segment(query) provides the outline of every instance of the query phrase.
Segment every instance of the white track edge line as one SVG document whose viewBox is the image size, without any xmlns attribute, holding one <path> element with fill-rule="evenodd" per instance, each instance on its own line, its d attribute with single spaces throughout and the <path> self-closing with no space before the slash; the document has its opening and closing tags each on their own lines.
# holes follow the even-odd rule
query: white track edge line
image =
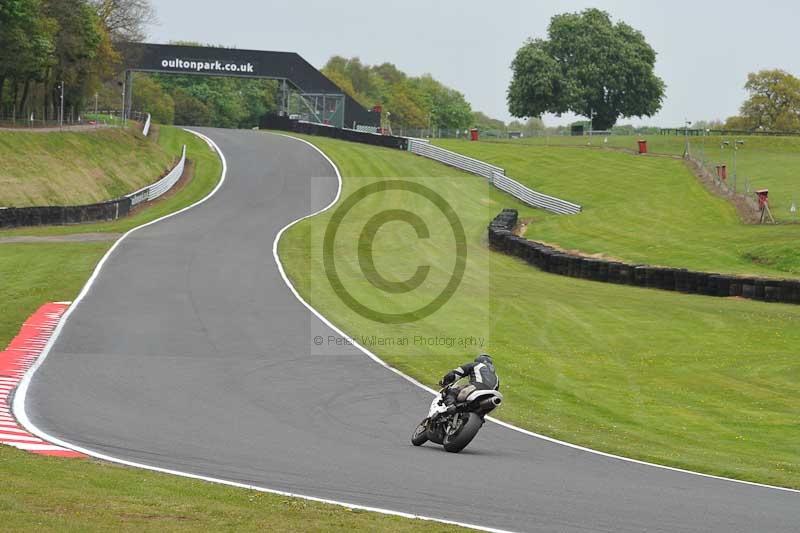
<svg viewBox="0 0 800 533">
<path fill-rule="evenodd" d="M 224 184 L 227 174 L 227 161 L 221 149 L 212 139 L 194 130 L 183 128 L 184 130 L 197 136 L 205 141 L 217 152 L 222 163 L 222 171 L 220 181 L 210 193 L 196 202 L 179 210 L 131 229 L 121 236 L 103 256 L 79 294 L 62 316 L 44 348 L 33 365 L 28 369 L 20 382 L 13 400 L 12 412 L 24 429 L 48 442 L 99 459 L 132 467 L 239 488 L 333 505 L 387 515 L 464 527 L 492 533 L 512 533 L 505 530 L 380 508 L 289 492 L 258 486 L 140 463 L 109 455 L 80 446 L 51 435 L 36 426 L 27 415 L 26 408 L 27 393 L 34 375 L 44 362 L 72 312 L 76 309 L 91 288 L 105 263 L 126 237 L 138 230 L 180 214 L 201 204 L 213 197 Z M 317 150 L 333 165 L 332 161 L 313 144 L 303 141 Z M 337 197 L 326 209 L 338 201 L 338 192 Z M 339 192 L 341 191 L 341 177 L 339 177 Z"/>
<path fill-rule="evenodd" d="M 284 232 L 302 220 L 315 216 L 328 210 L 338 201 L 342 190 L 342 178 L 338 167 L 322 150 L 312 143 L 304 139 L 283 134 L 269 132 L 275 135 L 279 135 L 303 142 L 311 146 L 326 158 L 334 170 L 339 182 L 339 188 L 335 199 L 326 207 L 316 212 L 293 221 L 281 230 L 277 235 L 273 245 L 273 255 L 281 275 L 294 296 L 322 322 L 355 346 L 372 360 L 417 386 L 435 395 L 438 392 L 388 364 L 341 330 L 308 303 L 298 292 L 286 274 L 281 261 L 277 252 L 279 241 Z M 530 431 L 492 417 L 485 417 L 490 421 L 504 427 L 524 434 L 533 437 L 563 446 L 617 460 L 660 469 L 712 479 L 769 489 L 800 494 L 800 489 L 795 489 L 714 475 L 645 461 L 613 454 L 571 443 Z"/>
</svg>

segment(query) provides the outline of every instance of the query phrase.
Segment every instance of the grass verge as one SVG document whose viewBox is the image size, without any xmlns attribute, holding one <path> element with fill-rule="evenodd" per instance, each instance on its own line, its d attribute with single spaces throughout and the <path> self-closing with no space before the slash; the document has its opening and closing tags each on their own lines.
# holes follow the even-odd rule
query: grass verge
<svg viewBox="0 0 800 533">
<path fill-rule="evenodd" d="M 342 507 L 225 486 L 87 460 L 67 460 L 35 456 L 0 445 L 0 469 L 3 473 L 3 489 L 0 493 L 0 516 L 3 531 L 70 531 L 79 532 L 134 531 L 297 531 L 389 531 L 394 532 L 429 531 L 442 532 L 460 529 L 440 524 L 347 509 Z"/>
<path fill-rule="evenodd" d="M 221 172 L 221 163 L 216 154 L 211 151 L 205 141 L 177 127 L 160 126 L 159 130 L 158 143 L 165 153 L 179 153 L 183 145 L 187 145 L 187 158 L 193 162 L 194 174 L 191 180 L 177 193 L 160 200 L 131 216 L 115 221 L 63 226 L 26 227 L 0 231 L 0 236 L 21 236 L 26 235 L 37 236 L 60 235 L 86 233 L 119 233 L 158 218 L 192 204 L 207 195 L 217 183 Z"/>
<path fill-rule="evenodd" d="M 95 131 L 38 133 L 22 131 L 0 131 L 0 160 L 4 161 L 0 169 L 0 206 L 13 207 L 56 205 L 78 205 L 106 201 L 134 191 L 152 182 L 172 165 L 179 153 L 167 151 L 133 131 L 108 128 L 102 128 Z"/>
<path fill-rule="evenodd" d="M 467 267 L 463 281 L 446 304 L 434 314 L 411 323 L 388 325 L 363 317 L 348 307 L 327 282 L 321 247 L 333 210 L 294 225 L 278 246 L 289 277 L 306 300 L 345 331 L 358 338 L 385 361 L 431 386 L 452 367 L 482 348 L 475 346 L 418 344 L 414 339 L 486 337 L 485 348 L 496 356 L 507 402 L 497 415 L 511 423 L 564 440 L 613 453 L 702 472 L 800 488 L 800 426 L 795 422 L 800 403 L 800 367 L 795 348 L 800 342 L 800 307 L 696 296 L 591 282 L 542 273 L 515 258 L 492 252 L 486 247 L 485 226 L 501 207 L 520 207 L 512 198 L 498 196 L 481 180 L 407 153 L 321 138 L 307 138 L 334 159 L 345 178 L 340 204 L 362 186 L 399 177 L 420 181 L 446 198 L 458 214 L 468 239 Z M 395 312 L 422 299 L 430 302 L 435 290 L 426 284 L 407 294 L 386 294 L 367 281 L 359 257 L 359 237 L 376 210 L 398 205 L 427 217 L 435 217 L 428 205 L 411 193 L 393 192 L 391 197 L 364 202 L 343 221 L 335 249 L 337 267 L 344 285 L 357 301 L 378 310 Z M 440 282 L 453 267 L 453 248 L 446 240 L 422 239 L 405 223 L 388 223 L 377 232 L 372 248 L 376 270 L 390 280 L 406 280 L 421 265 L 428 265 L 434 282 Z M 408 344 L 380 344 L 371 338 L 408 338 Z M 637 231 L 650 227 L 643 220 Z"/>
<path fill-rule="evenodd" d="M 607 150 L 505 143 L 474 143 L 462 141 L 439 141 L 443 147 L 502 166 L 509 175 L 536 190 L 582 204 L 584 211 L 577 216 L 555 216 L 541 212 L 535 216 L 527 231 L 528 238 L 555 244 L 566 249 L 607 256 L 637 263 L 687 268 L 714 272 L 783 277 L 800 275 L 800 252 L 795 245 L 800 235 L 800 225 L 757 226 L 741 223 L 732 205 L 706 191 L 681 160 L 638 156 Z"/>
</svg>

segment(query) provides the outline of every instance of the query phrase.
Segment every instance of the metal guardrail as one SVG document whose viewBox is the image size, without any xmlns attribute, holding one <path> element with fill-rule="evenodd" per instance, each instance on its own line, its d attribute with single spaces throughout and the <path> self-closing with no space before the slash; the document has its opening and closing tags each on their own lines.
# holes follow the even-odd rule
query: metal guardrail
<svg viewBox="0 0 800 533">
<path fill-rule="evenodd" d="M 567 215 L 580 213 L 582 209 L 581 205 L 576 204 L 534 191 L 521 184 L 515 180 L 500 173 L 493 173 L 492 184 L 499 189 L 512 195 L 530 206 L 544 209 L 559 214 L 563 214 Z"/>
<path fill-rule="evenodd" d="M 418 155 L 429 158 L 454 167 L 486 178 L 491 184 L 513 196 L 530 206 L 547 210 L 559 214 L 576 214 L 582 211 L 582 206 L 537 192 L 506 176 L 504 169 L 476 159 L 441 148 L 424 141 L 411 138 L 408 142 L 409 151 Z"/>
<path fill-rule="evenodd" d="M 173 187 L 181 177 L 184 171 L 186 158 L 186 147 L 184 144 L 181 157 L 178 163 L 166 176 L 155 183 L 145 187 L 133 193 L 125 196 L 131 199 L 131 207 L 135 206 L 143 202 L 151 201 L 161 196 Z"/>
<path fill-rule="evenodd" d="M 143 134 L 144 136 L 148 136 L 150 130 L 151 122 L 151 116 L 148 112 L 144 125 L 143 130 Z"/>
<path fill-rule="evenodd" d="M 503 169 L 476 159 L 438 147 L 427 142 L 411 139 L 409 142 L 409 151 L 418 155 L 429 158 L 465 171 L 482 176 L 491 182 L 494 172 L 504 173 Z"/>
</svg>

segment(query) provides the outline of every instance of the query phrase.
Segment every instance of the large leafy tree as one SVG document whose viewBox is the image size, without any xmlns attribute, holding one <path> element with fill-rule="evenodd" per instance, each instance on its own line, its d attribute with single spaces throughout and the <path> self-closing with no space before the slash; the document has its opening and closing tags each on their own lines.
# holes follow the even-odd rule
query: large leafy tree
<svg viewBox="0 0 800 533">
<path fill-rule="evenodd" d="M 133 95 L 133 106 L 135 109 L 144 110 L 150 113 L 153 121 L 162 124 L 172 124 L 175 117 L 175 110 L 176 104 L 172 97 L 165 93 L 161 85 L 151 77 L 147 76 L 140 76 L 135 79 Z"/>
<path fill-rule="evenodd" d="M 39 81 L 52 60 L 52 56 L 55 50 L 55 35 L 57 26 L 54 20 L 42 16 L 40 0 L 3 0 L 0 4 L 0 63 L 0 103 L 3 103 L 3 91 L 7 79 L 16 88 L 20 83 L 24 85 L 22 99 L 23 105 L 27 98 L 31 81 Z"/>
<path fill-rule="evenodd" d="M 60 97 L 60 82 L 65 81 L 65 109 L 80 113 L 85 104 L 104 83 L 109 83 L 118 74 L 119 56 L 114 47 L 113 41 L 141 38 L 147 25 L 153 22 L 153 13 L 149 0 L 0 0 L 0 106 L 17 110 L 45 109 L 52 118 L 55 114 Z"/>
<path fill-rule="evenodd" d="M 739 117 L 732 117 L 729 121 L 731 126 L 736 126 L 735 129 L 762 129 L 774 131 L 800 131 L 800 79 L 782 70 L 763 70 L 756 73 L 750 73 L 745 87 L 749 94 L 747 100 L 742 104 Z"/>
<path fill-rule="evenodd" d="M 424 128 L 428 126 L 429 114 L 423 107 L 420 99 L 406 83 L 399 83 L 393 87 L 386 103 L 387 110 L 391 113 L 390 120 L 391 124 L 394 125 L 415 128 Z"/>
<path fill-rule="evenodd" d="M 98 15 L 114 41 L 143 41 L 148 27 L 156 22 L 155 12 L 149 0 L 92 0 Z"/>
<path fill-rule="evenodd" d="M 465 99 L 463 94 L 440 83 L 430 75 L 428 74 L 412 79 L 412 86 L 423 94 L 430 113 L 432 126 L 445 129 L 465 128 L 472 125 L 472 110 L 470 105 Z"/>
<path fill-rule="evenodd" d="M 94 8 L 85 0 L 44 0 L 42 7 L 44 16 L 58 22 L 52 66 L 46 79 L 54 106 L 59 99 L 59 84 L 63 81 L 65 85 L 65 107 L 81 107 L 86 96 L 97 88 L 97 74 L 102 71 L 108 73 L 107 68 L 115 56 L 108 37 Z"/>
<path fill-rule="evenodd" d="M 512 63 L 513 78 L 508 90 L 507 99 L 511 115 L 518 117 L 537 117 L 547 112 L 558 114 L 570 112 L 591 118 L 594 130 L 605 130 L 611 128 L 619 117 L 652 116 L 660 109 L 665 89 L 664 83 L 654 72 L 656 54 L 640 32 L 623 22 L 613 23 L 608 13 L 597 9 L 588 9 L 582 12 L 557 15 L 552 18 L 548 30 L 548 38 L 528 40 L 518 51 Z"/>
</svg>

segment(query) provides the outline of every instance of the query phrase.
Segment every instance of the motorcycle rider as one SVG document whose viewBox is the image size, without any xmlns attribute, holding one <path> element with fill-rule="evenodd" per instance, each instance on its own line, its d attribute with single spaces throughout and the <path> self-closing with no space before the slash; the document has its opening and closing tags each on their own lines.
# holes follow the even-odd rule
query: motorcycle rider
<svg viewBox="0 0 800 533">
<path fill-rule="evenodd" d="M 488 354 L 480 354 L 473 362 L 467 363 L 456 368 L 445 375 L 440 382 L 441 386 L 448 387 L 443 399 L 444 403 L 447 407 L 446 413 L 454 412 L 456 403 L 465 401 L 470 394 L 477 390 L 500 390 L 500 380 L 496 373 L 492 357 Z M 469 375 L 469 382 L 464 385 L 449 388 L 451 384 Z"/>
</svg>

